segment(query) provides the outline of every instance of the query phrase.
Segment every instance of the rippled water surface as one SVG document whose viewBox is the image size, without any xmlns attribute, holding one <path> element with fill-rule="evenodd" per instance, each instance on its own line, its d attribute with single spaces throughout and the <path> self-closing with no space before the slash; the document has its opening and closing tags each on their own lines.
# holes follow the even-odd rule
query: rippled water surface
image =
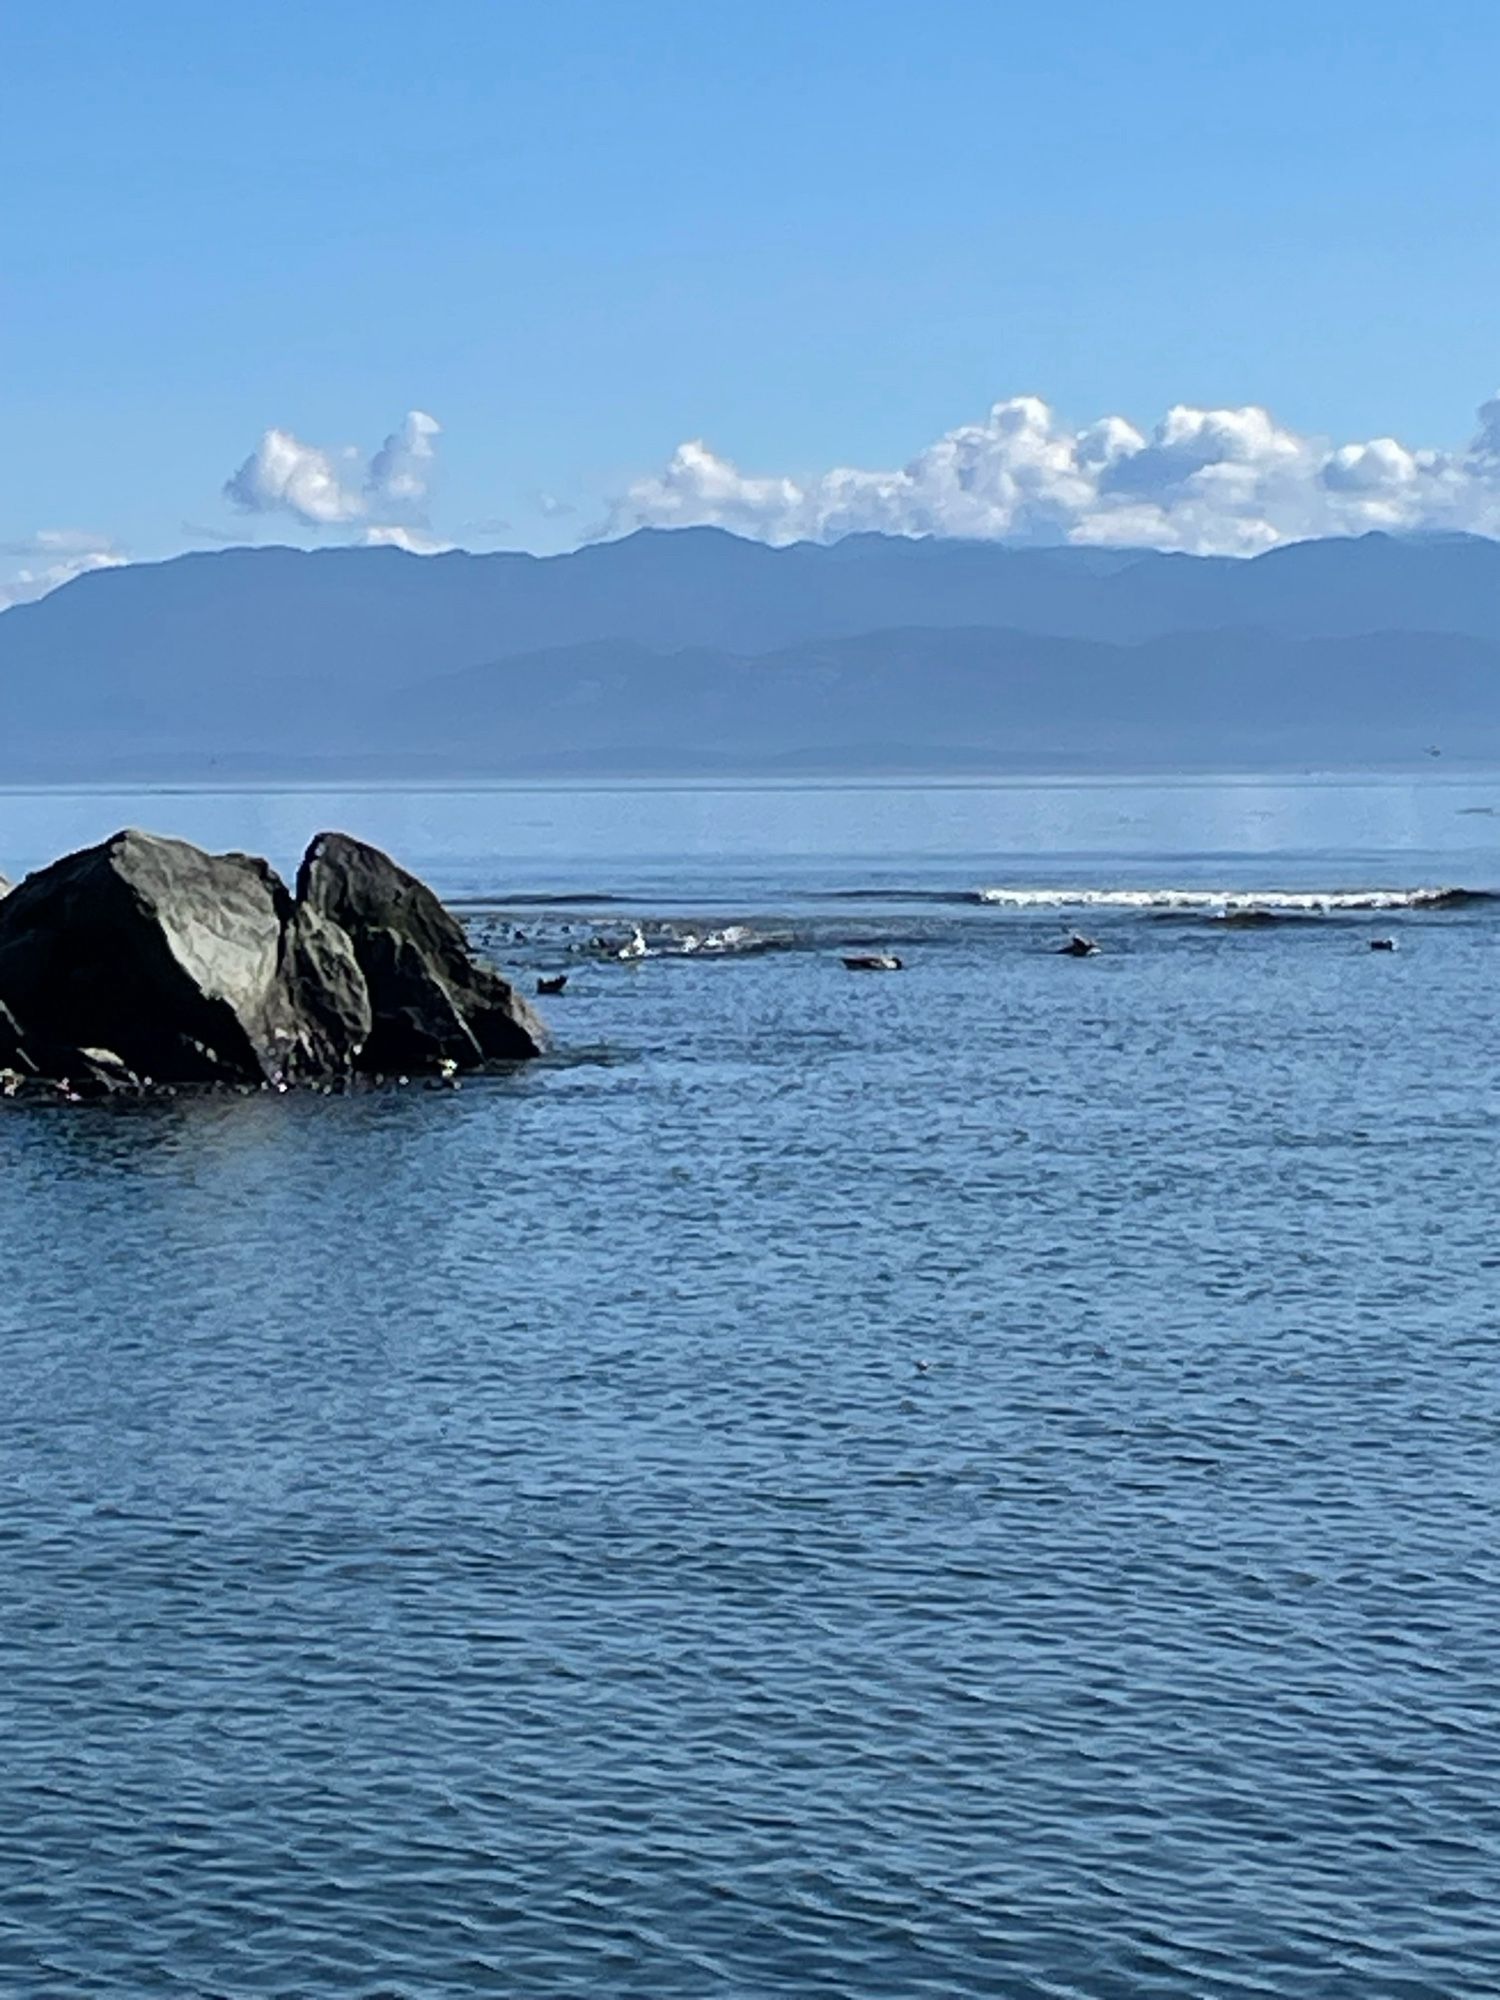
<svg viewBox="0 0 1500 2000">
<path fill-rule="evenodd" d="M 514 1996 L 852 1996 L 1480 2000 L 1500 1989 L 1500 1081 L 1496 1074 L 1500 904 L 1358 908 L 1327 891 L 1500 886 L 1500 783 L 1405 783 L 844 791 L 0 797 L 0 867 L 10 874 L 126 820 L 291 859 L 325 823 L 378 837 L 465 903 L 477 938 L 520 977 L 568 969 L 547 1063 L 462 1090 L 15 1112 L 0 1119 L 0 1990 L 20 1996 Z M 596 955 L 639 920 L 654 954 L 635 966 Z M 773 949 L 683 949 L 731 923 Z M 895 951 L 899 976 L 851 975 L 842 954 Z M 1060 958 L 1061 924 L 1085 921 L 1100 954 Z M 1233 897 L 1282 922 L 1225 923 Z"/>
</svg>

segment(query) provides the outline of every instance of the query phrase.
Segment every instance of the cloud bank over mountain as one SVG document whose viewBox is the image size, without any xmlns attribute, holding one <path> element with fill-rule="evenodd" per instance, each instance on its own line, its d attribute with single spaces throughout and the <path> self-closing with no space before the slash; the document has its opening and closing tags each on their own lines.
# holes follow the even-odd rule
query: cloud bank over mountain
<svg viewBox="0 0 1500 2000">
<path fill-rule="evenodd" d="M 425 412 L 413 409 L 366 463 L 354 447 L 337 450 L 306 443 L 290 431 L 272 427 L 223 487 L 224 497 L 243 513 L 288 515 L 307 528 L 325 528 L 368 522 L 373 536 L 405 546 L 419 538 L 399 536 L 393 531 L 419 529 L 426 523 L 426 506 L 440 424 Z"/>
<path fill-rule="evenodd" d="M 1454 529 L 1500 534 L 1500 396 L 1482 405 L 1476 435 L 1463 449 L 1412 448 L 1389 436 L 1340 445 L 1290 430 L 1257 405 L 1216 410 L 1174 405 L 1148 435 L 1118 415 L 1073 430 L 1039 397 L 1023 396 L 996 403 L 983 421 L 951 430 L 896 471 L 838 468 L 807 478 L 749 475 L 700 440 L 684 442 L 659 472 L 634 482 L 610 512 L 611 532 L 646 526 L 717 525 L 770 542 L 826 541 L 857 531 L 1248 555 L 1288 541 L 1380 530 Z"/>
<path fill-rule="evenodd" d="M 749 473 L 699 439 L 681 443 L 661 469 L 638 479 L 606 504 L 586 540 L 618 536 L 640 527 L 718 526 L 766 543 L 829 542 L 859 530 L 1042 546 L 1060 544 L 1249 556 L 1289 542 L 1368 532 L 1462 531 L 1500 538 L 1500 397 L 1482 404 L 1473 436 L 1459 448 L 1413 446 L 1390 435 L 1346 443 L 1297 432 L 1259 406 L 1208 409 L 1175 404 L 1149 432 L 1118 414 L 1075 428 L 1037 396 L 998 401 L 981 421 L 953 428 L 896 470 L 840 467 L 809 476 Z M 190 529 L 194 540 L 242 539 L 251 516 L 300 531 L 291 539 L 353 541 L 427 555 L 511 530 L 503 520 L 434 529 L 429 512 L 441 425 L 425 410 L 412 409 L 375 451 L 315 444 L 273 425 L 220 489 L 244 527 L 235 535 L 211 526 Z M 38 597 L 88 570 L 130 559 L 111 536 L 56 529 L 0 546 L 0 609 Z M 574 511 L 571 503 L 535 492 L 526 503 L 537 521 L 550 521 Z"/>
<path fill-rule="evenodd" d="M 0 543 L 0 563 L 6 572 L 0 578 L 0 610 L 38 598 L 86 571 L 119 566 L 128 559 L 107 537 L 74 530 L 44 530 L 20 542 Z"/>
</svg>

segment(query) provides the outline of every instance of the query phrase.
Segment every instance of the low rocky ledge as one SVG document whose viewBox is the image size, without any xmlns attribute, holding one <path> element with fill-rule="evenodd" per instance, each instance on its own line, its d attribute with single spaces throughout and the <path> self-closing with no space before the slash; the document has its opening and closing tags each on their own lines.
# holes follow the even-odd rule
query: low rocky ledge
<svg viewBox="0 0 1500 2000">
<path fill-rule="evenodd" d="M 266 862 L 244 854 L 211 855 L 183 841 L 127 830 L 31 875 L 0 898 L 0 1096 L 74 1100 L 188 1087 L 331 1089 L 386 1076 L 455 1078 L 459 1073 L 536 1057 L 545 1035 L 536 1014 L 499 973 L 475 957 L 461 927 L 427 887 L 373 847 L 337 832 L 318 835 L 302 860 L 294 896 Z"/>
</svg>

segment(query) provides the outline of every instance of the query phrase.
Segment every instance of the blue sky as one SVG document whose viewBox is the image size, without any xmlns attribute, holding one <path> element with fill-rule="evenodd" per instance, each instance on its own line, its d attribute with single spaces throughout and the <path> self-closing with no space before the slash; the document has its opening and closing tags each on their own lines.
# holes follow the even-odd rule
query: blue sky
<svg viewBox="0 0 1500 2000">
<path fill-rule="evenodd" d="M 889 508 L 891 526 L 956 525 L 933 501 L 858 489 L 850 512 L 813 485 L 830 467 L 897 468 L 1006 398 L 1044 397 L 1065 433 L 1117 414 L 1148 436 L 1172 405 L 1217 411 L 1262 404 L 1297 438 L 1462 447 L 1500 376 L 1494 80 L 1500 69 L 1500 9 L 1482 4 L 1121 5 L 807 0 L 394 4 L 103 4 L 7 9 L 0 109 L 0 395 L 4 395 L 0 542 L 34 571 L 71 536 L 150 556 L 224 535 L 299 540 L 358 537 L 394 511 L 374 492 L 317 531 L 283 504 L 237 511 L 221 491 L 270 427 L 326 453 L 353 495 L 368 485 L 367 457 L 416 410 L 443 426 L 396 516 L 399 532 L 489 546 L 561 547 L 609 521 L 711 517 L 777 534 L 833 531 Z M 983 517 L 1031 533 L 1095 531 L 1051 489 Z M 677 446 L 701 437 L 715 457 L 662 485 Z M 790 484 L 723 489 L 719 462 Z M 1328 524 L 1303 497 L 1271 522 Z M 1118 489 L 1107 536 L 1136 530 Z M 264 464 L 243 490 L 268 495 Z"/>
</svg>

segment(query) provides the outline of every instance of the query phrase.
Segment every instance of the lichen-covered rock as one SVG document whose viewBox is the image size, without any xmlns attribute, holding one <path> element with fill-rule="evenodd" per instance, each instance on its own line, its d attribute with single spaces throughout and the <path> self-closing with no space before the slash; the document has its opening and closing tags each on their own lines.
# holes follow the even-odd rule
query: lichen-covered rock
<svg viewBox="0 0 1500 2000">
<path fill-rule="evenodd" d="M 325 832 L 311 843 L 297 876 L 297 906 L 329 920 L 348 936 L 368 988 L 373 1023 L 360 1066 L 375 1073 L 433 1069 L 446 1062 L 464 1068 L 536 1056 L 545 1044 L 543 1026 L 529 1005 L 497 972 L 474 957 L 462 928 L 429 889 L 377 849 L 345 835 Z"/>
</svg>

